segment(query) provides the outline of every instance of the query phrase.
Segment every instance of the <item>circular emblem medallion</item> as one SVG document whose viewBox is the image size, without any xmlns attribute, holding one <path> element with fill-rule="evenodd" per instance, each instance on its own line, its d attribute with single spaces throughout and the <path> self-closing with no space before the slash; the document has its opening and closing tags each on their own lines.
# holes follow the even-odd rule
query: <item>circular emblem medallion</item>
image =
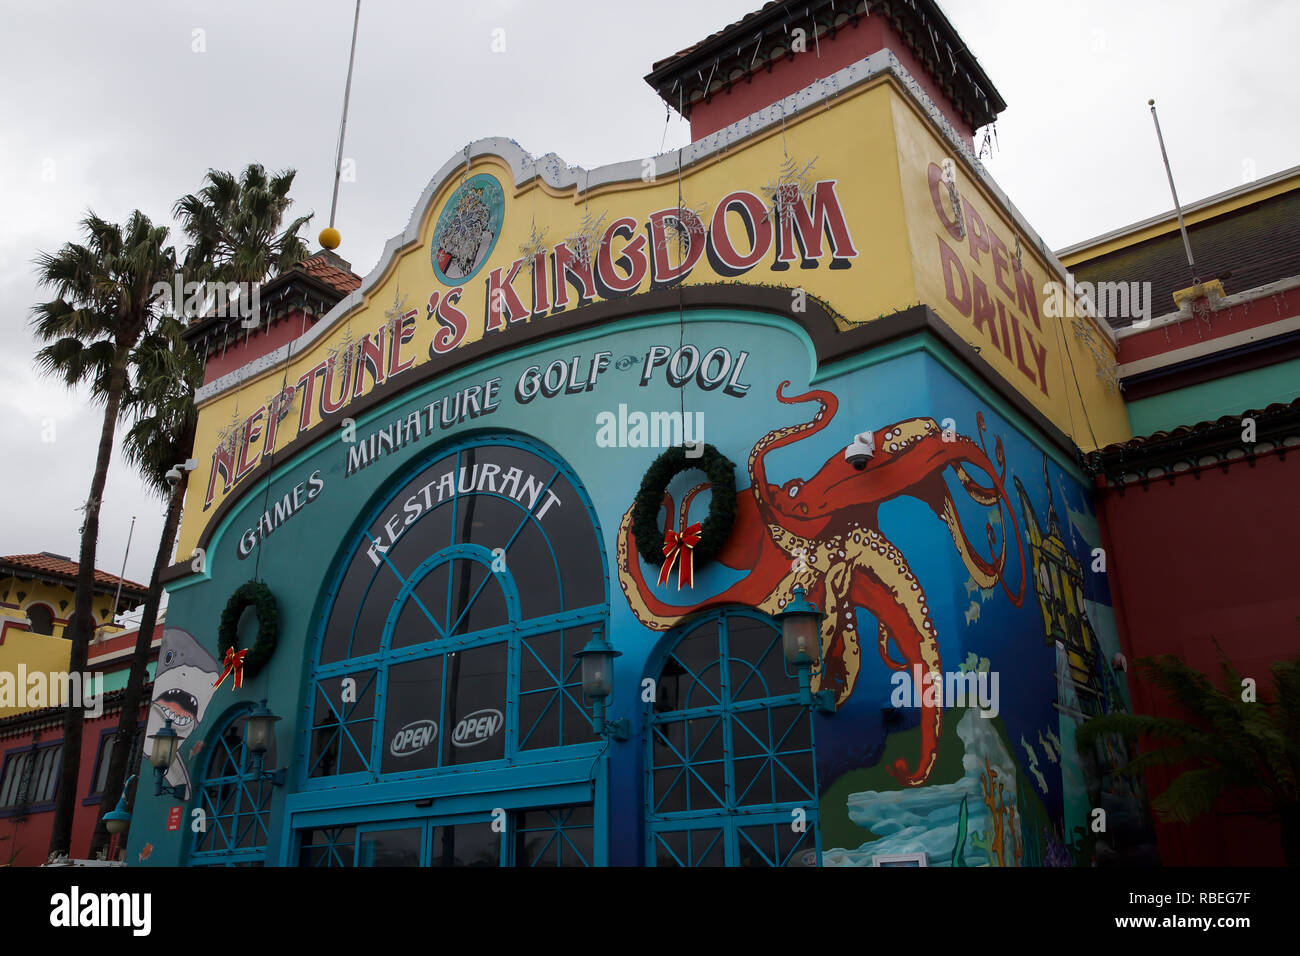
<svg viewBox="0 0 1300 956">
<path fill-rule="evenodd" d="M 504 195 L 499 182 L 490 174 L 478 174 L 469 178 L 452 193 L 442 211 L 433 234 L 431 256 L 433 269 L 440 281 L 447 285 L 460 285 L 474 276 L 490 256 L 499 236 L 504 212 Z"/>
</svg>

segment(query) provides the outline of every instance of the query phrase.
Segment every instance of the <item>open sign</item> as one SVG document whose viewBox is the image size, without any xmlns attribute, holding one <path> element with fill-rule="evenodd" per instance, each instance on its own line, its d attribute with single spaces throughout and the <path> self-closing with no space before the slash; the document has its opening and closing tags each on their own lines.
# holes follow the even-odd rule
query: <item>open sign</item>
<svg viewBox="0 0 1300 956">
<path fill-rule="evenodd" d="M 457 724 L 452 737 L 452 745 L 459 747 L 475 746 L 488 740 L 498 732 L 503 725 L 503 713 L 494 709 L 484 709 L 468 715 Z"/>
<path fill-rule="evenodd" d="M 429 746 L 437 736 L 437 725 L 435 721 L 424 719 L 407 724 L 396 732 L 390 742 L 389 753 L 396 757 L 402 757 L 412 755 L 419 752 Z"/>
</svg>

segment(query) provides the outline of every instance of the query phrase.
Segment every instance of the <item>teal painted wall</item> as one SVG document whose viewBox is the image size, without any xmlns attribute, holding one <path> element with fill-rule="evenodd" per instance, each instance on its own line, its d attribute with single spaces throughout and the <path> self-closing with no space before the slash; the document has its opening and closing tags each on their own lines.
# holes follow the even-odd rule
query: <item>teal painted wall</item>
<svg viewBox="0 0 1300 956">
<path fill-rule="evenodd" d="M 1294 359 L 1132 402 L 1127 405 L 1133 435 L 1143 436 L 1205 421 L 1212 421 L 1224 416 L 1238 415 L 1247 410 L 1264 408 L 1273 403 L 1288 403 L 1300 396 L 1300 359 Z"/>
</svg>

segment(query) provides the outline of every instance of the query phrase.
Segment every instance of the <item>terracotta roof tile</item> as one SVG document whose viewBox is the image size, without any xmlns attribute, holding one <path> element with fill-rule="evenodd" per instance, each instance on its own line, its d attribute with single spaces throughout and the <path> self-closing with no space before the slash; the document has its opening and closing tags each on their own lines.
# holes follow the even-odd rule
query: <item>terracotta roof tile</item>
<svg viewBox="0 0 1300 956">
<path fill-rule="evenodd" d="M 19 570 L 60 577 L 75 581 L 78 574 L 79 564 L 63 557 L 44 553 L 0 557 L 0 572 L 7 570 Z M 141 597 L 146 596 L 149 589 L 145 586 L 96 569 L 94 573 L 95 585 L 114 590 L 121 579 L 123 595 L 134 593 Z"/>
<path fill-rule="evenodd" d="M 1146 436 L 1138 436 L 1122 442 L 1113 443 L 1091 454 L 1109 455 L 1116 452 L 1145 448 L 1173 440 L 1185 438 L 1221 428 L 1239 428 L 1242 420 L 1246 418 L 1260 419 L 1288 412 L 1300 412 L 1300 397 L 1289 403 L 1273 403 L 1262 409 L 1247 410 L 1237 415 L 1228 415 L 1213 421 L 1204 421 L 1191 425 L 1179 426 L 1167 431 L 1158 431 Z"/>
<path fill-rule="evenodd" d="M 355 274 L 338 268 L 326 261 L 324 257 L 318 254 L 301 261 L 296 267 L 334 288 L 345 296 L 361 286 L 362 278 Z"/>
</svg>

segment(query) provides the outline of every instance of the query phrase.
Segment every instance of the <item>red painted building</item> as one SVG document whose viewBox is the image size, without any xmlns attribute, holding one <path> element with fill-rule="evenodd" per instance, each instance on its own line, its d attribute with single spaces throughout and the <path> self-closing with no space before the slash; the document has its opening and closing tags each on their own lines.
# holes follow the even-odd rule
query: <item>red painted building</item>
<svg viewBox="0 0 1300 956">
<path fill-rule="evenodd" d="M 1300 655 L 1300 514 L 1293 503 L 1300 484 L 1300 235 L 1300 167 L 1186 206 L 1193 272 L 1172 212 L 1058 253 L 1080 282 L 1147 283 L 1148 313 L 1110 316 L 1119 341 L 1119 377 L 1136 437 L 1087 456 L 1095 480 L 1109 579 L 1121 640 L 1130 659 L 1172 653 L 1222 686 L 1220 647 L 1242 675 L 1256 681 L 1261 702 L 1274 698 L 1270 665 Z M 1164 865 L 1282 865 L 1280 817 L 1248 799 L 1230 799 L 1191 824 L 1156 822 Z M 1159 689 L 1129 669 L 1135 712 L 1185 717 Z M 1178 769 L 1160 768 L 1147 776 L 1152 797 L 1165 791 Z"/>
<path fill-rule="evenodd" d="M 46 862 L 54 817 L 54 803 L 59 777 L 65 707 L 44 707 L 0 719 L 0 866 L 37 866 Z M 71 858 L 86 860 L 102 803 L 110 799 L 115 806 L 120 794 L 103 794 L 132 656 L 136 645 L 138 630 L 128 630 L 104 639 L 90 646 L 87 669 L 92 674 L 102 674 L 103 685 L 97 715 L 87 715 L 83 731 L 80 778 L 71 841 Z M 139 717 L 139 728 L 128 767 L 138 767 L 151 685 L 146 681 Z M 159 620 L 151 642 L 150 673 L 155 665 L 165 625 Z"/>
</svg>

